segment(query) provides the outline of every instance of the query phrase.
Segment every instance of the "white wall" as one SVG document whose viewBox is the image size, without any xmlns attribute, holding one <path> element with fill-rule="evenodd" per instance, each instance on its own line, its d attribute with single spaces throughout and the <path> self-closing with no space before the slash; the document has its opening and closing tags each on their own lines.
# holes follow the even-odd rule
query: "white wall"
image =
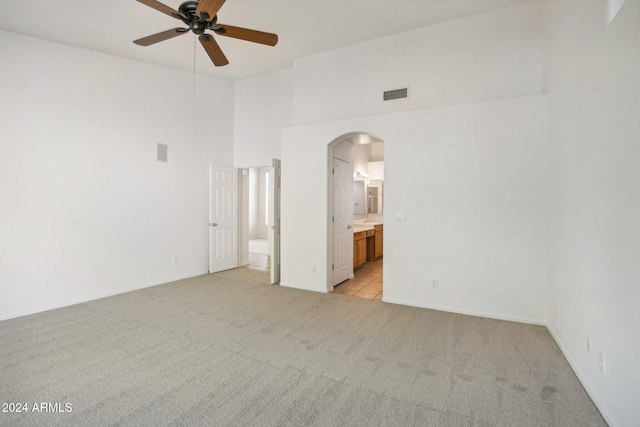
<svg viewBox="0 0 640 427">
<path fill-rule="evenodd" d="M 252 219 L 250 208 L 251 193 L 250 188 L 250 169 L 241 169 L 240 188 L 240 198 L 241 202 L 240 217 L 240 230 L 239 245 L 241 254 L 240 258 L 240 262 L 242 266 L 249 264 L 249 250 L 250 226 Z"/>
<path fill-rule="evenodd" d="M 354 146 L 350 141 L 344 140 L 336 144 L 333 148 L 333 157 L 349 163 L 353 163 L 353 152 Z"/>
<path fill-rule="evenodd" d="M 258 168 L 257 176 L 258 180 L 257 184 L 258 188 L 257 220 L 256 225 L 256 238 L 267 239 L 269 234 L 266 222 L 267 213 L 266 206 L 266 201 L 268 197 L 266 187 L 268 179 L 266 174 L 270 171 L 270 167 Z"/>
<path fill-rule="evenodd" d="M 192 108 L 193 78 L 192 74 L 0 31 L 2 95 L 0 99 L 0 195 L 0 260 L 0 319 L 8 318 L 208 272 L 208 163 L 231 164 L 233 160 L 233 86 L 231 82 L 198 75 L 195 119 Z M 168 144 L 168 163 L 156 162 L 156 143 Z M 221 101 L 212 105 L 212 97 Z"/>
<path fill-rule="evenodd" d="M 270 169 L 269 167 L 261 168 L 249 168 L 249 183 L 248 187 L 249 210 L 248 214 L 249 218 L 249 222 L 248 226 L 249 230 L 248 239 L 266 239 L 268 236 L 268 228 L 266 224 L 266 200 L 267 196 L 266 191 L 266 174 Z M 248 248 L 248 240 L 246 244 Z"/>
<path fill-rule="evenodd" d="M 384 297 L 385 301 L 540 323 L 546 323 L 548 272 L 548 201 L 546 125 L 546 104 L 543 95 L 523 98 L 412 111 L 293 127 L 283 130 L 282 159 L 282 285 L 328 292 L 327 223 L 327 145 L 335 139 L 356 129 L 368 131 L 385 140 L 385 190 Z M 394 222 L 397 211 L 406 212 L 406 222 Z M 440 279 L 440 287 L 432 290 L 429 281 L 432 276 Z"/>
<path fill-rule="evenodd" d="M 384 180 L 384 160 L 378 161 L 372 161 L 368 162 L 369 180 Z"/>
<path fill-rule="evenodd" d="M 259 198 L 259 168 L 250 168 L 248 182 L 249 180 L 249 213 L 248 211 L 249 219 L 249 239 L 253 239 L 258 238 L 258 220 Z"/>
<path fill-rule="evenodd" d="M 359 172 L 364 174 L 368 174 L 368 162 L 370 155 L 370 150 L 371 144 L 353 144 L 353 169 L 354 173 Z"/>
<path fill-rule="evenodd" d="M 540 34 L 541 30 L 541 8 L 539 2 L 534 1 L 487 13 L 418 29 L 341 48 L 294 60 L 294 125 L 430 107 L 536 94 L 541 92 Z M 394 89 L 410 85 L 410 100 L 381 103 L 383 90 Z"/>
<path fill-rule="evenodd" d="M 611 426 L 640 426 L 640 370 L 638 366 L 640 318 L 640 223 L 639 219 L 640 205 L 640 123 L 637 116 L 640 109 L 640 4 L 639 0 L 627 1 L 609 27 L 605 26 L 607 19 L 606 2 L 599 0 L 554 0 L 545 2 L 545 19 L 547 25 L 545 85 L 549 94 L 551 158 L 553 162 L 553 207 L 554 263 L 552 292 L 550 296 L 549 326 L 573 368 Z M 599 371 L 599 349 L 605 353 L 606 373 Z M 587 338 L 591 339 L 592 353 L 587 353 Z"/>
<path fill-rule="evenodd" d="M 293 104 L 292 69 L 286 69 L 280 71 L 235 82 L 235 163 L 236 167 L 259 167 L 272 164 L 272 158 L 280 158 L 280 128 L 291 126 L 293 122 Z"/>
<path fill-rule="evenodd" d="M 375 143 L 371 143 L 370 146 L 371 149 L 369 161 L 372 162 L 379 162 L 384 161 L 384 143 L 382 142 L 377 142 Z"/>
</svg>

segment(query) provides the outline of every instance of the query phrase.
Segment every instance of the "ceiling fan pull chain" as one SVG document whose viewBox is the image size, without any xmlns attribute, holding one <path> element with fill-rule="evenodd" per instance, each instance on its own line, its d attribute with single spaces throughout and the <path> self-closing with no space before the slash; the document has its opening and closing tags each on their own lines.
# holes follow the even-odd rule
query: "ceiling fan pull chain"
<svg viewBox="0 0 640 427">
<path fill-rule="evenodd" d="M 193 118 L 195 122 L 196 114 L 196 49 L 196 41 L 197 37 L 194 33 L 193 44 Z"/>
</svg>

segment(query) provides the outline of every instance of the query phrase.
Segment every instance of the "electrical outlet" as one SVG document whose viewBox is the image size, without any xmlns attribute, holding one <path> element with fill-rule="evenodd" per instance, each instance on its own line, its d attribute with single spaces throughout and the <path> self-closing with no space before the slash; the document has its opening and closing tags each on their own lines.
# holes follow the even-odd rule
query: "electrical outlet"
<svg viewBox="0 0 640 427">
<path fill-rule="evenodd" d="M 177 256 L 175 257 L 173 257 L 173 264 L 176 265 L 178 264 L 179 260 Z"/>
<path fill-rule="evenodd" d="M 313 267 L 312 265 L 312 273 L 316 273 L 317 271 L 315 264 Z"/>
<path fill-rule="evenodd" d="M 591 338 L 587 337 L 586 344 L 586 349 L 588 354 L 591 354 L 591 344 L 590 339 Z"/>
<path fill-rule="evenodd" d="M 604 374 L 606 373 L 606 369 L 605 358 L 604 352 L 601 350 L 599 350 L 599 365 L 600 371 Z"/>
<path fill-rule="evenodd" d="M 437 278 L 433 278 L 431 282 L 432 288 L 438 288 L 438 280 Z"/>
</svg>

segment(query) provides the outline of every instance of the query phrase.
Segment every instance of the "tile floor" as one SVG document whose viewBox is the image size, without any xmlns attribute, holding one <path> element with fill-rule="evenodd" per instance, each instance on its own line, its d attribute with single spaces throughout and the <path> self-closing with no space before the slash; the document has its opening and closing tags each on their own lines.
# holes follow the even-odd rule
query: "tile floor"
<svg viewBox="0 0 640 427">
<path fill-rule="evenodd" d="M 340 284 L 335 287 L 333 292 L 339 294 L 380 301 L 382 298 L 382 268 L 383 264 L 382 259 L 375 261 L 369 262 L 354 272 L 355 277 Z M 270 272 L 270 258 L 267 254 L 253 253 L 249 253 L 249 263 L 247 268 L 254 270 Z"/>
<path fill-rule="evenodd" d="M 249 262 L 248 266 L 249 269 L 270 272 L 270 256 L 265 254 L 257 253 L 253 253 L 249 252 Z"/>
<path fill-rule="evenodd" d="M 355 277 L 340 284 L 334 287 L 334 293 L 381 301 L 382 297 L 382 285 L 383 259 L 378 260 L 366 263 L 360 268 L 354 271 Z"/>
</svg>

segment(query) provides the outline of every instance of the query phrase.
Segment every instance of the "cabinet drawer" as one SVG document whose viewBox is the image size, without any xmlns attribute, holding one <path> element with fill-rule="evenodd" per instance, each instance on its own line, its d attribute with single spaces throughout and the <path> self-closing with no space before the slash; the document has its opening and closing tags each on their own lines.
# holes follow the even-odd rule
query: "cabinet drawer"
<svg viewBox="0 0 640 427">
<path fill-rule="evenodd" d="M 375 235 L 376 231 L 377 230 L 367 230 L 366 233 L 366 237 L 370 237 Z"/>
<path fill-rule="evenodd" d="M 366 232 L 363 231 L 361 232 L 354 233 L 354 241 L 356 241 L 361 240 L 366 238 Z"/>
</svg>

